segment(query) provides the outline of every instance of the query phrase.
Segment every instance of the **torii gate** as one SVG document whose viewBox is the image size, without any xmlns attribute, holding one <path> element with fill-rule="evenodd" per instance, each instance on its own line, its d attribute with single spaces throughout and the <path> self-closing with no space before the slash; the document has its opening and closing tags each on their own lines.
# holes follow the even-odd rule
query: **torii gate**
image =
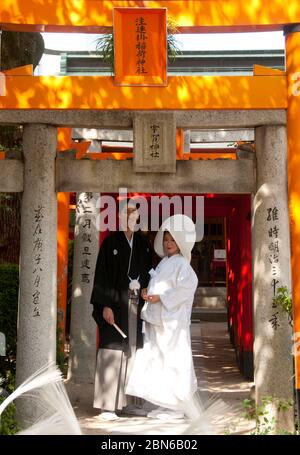
<svg viewBox="0 0 300 455">
<path fill-rule="evenodd" d="M 295 333 L 300 333 L 300 278 L 297 272 L 300 264 L 300 159 L 300 140 L 298 130 L 300 111 L 300 5 L 298 0 L 290 0 L 287 5 L 278 0 L 266 3 L 261 0 L 232 0 L 148 1 L 52 0 L 45 2 L 38 0 L 7 0 L 0 8 L 0 22 L 2 30 L 37 31 L 75 31 L 99 33 L 110 31 L 112 26 L 112 12 L 114 7 L 158 8 L 165 7 L 177 23 L 180 32 L 218 32 L 280 30 L 284 29 L 286 34 L 286 74 L 257 69 L 253 77 L 168 77 L 168 87 L 116 87 L 111 77 L 34 77 L 6 72 L 6 95 L 0 97 L 0 123 L 24 123 L 24 163 L 5 160 L 1 162 L 0 191 L 23 191 L 20 287 L 23 311 L 20 307 L 18 357 L 19 381 L 47 360 L 55 359 L 56 265 L 44 256 L 43 269 L 39 261 L 32 263 L 35 249 L 48 252 L 54 258 L 56 254 L 56 191 L 71 191 L 73 183 L 64 170 L 60 160 L 55 164 L 57 127 L 83 126 L 92 127 L 131 126 L 134 111 L 175 111 L 177 127 L 200 127 L 252 126 L 256 128 L 261 147 L 258 156 L 269 178 L 268 165 L 272 165 L 272 148 L 275 142 L 284 148 L 285 138 L 285 111 L 287 111 L 289 208 L 292 246 L 291 255 Z M 34 266 L 41 267 L 43 275 L 43 294 L 45 309 L 43 324 L 38 325 L 26 312 L 31 307 L 35 286 L 33 280 Z M 113 173 L 132 172 L 127 162 L 121 163 L 97 162 L 98 176 Z M 96 188 L 96 177 L 90 181 L 79 176 L 76 189 L 92 190 Z M 256 347 L 256 380 L 266 365 L 259 354 L 263 348 L 263 344 Z M 71 165 L 73 172 L 91 172 L 91 164 L 87 162 L 75 162 Z M 296 388 L 299 397 L 300 383 L 300 361 L 296 355 Z M 259 297 L 254 291 L 254 307 L 256 315 L 261 311 Z M 150 186 L 157 181 L 149 175 L 138 186 Z M 32 243 L 33 232 L 41 232 L 43 243 Z M 211 169 L 208 164 L 194 162 L 200 172 Z M 285 170 L 281 168 L 272 174 L 275 179 L 284 176 Z M 182 173 L 190 167 L 187 161 L 177 166 Z M 259 260 L 258 255 L 254 262 L 254 283 Z M 254 224 L 255 237 L 260 238 L 260 228 Z M 262 384 L 258 399 L 266 392 Z M 258 175 L 258 182 L 264 182 L 265 175 Z M 257 272 L 257 289 L 261 278 Z M 22 337 L 26 337 L 26 350 L 24 345 Z M 263 214 L 256 219 L 263 221 Z"/>
</svg>

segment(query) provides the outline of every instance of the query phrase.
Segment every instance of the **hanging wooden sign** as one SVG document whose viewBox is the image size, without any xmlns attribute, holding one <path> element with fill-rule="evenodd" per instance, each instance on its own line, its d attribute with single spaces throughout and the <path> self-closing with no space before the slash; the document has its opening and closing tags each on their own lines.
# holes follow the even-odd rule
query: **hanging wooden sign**
<svg viewBox="0 0 300 455">
<path fill-rule="evenodd" d="M 167 86 L 167 8 L 154 9 L 150 8 L 114 8 L 114 64 L 115 74 L 114 81 L 116 85 L 133 86 L 152 86 L 156 85 Z"/>
</svg>

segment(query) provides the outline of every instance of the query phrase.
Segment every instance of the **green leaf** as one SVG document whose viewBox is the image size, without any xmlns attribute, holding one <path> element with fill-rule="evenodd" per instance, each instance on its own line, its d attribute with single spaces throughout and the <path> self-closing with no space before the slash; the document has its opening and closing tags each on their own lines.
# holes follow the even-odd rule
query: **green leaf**
<svg viewBox="0 0 300 455">
<path fill-rule="evenodd" d="M 99 37 L 96 41 L 96 51 L 110 67 L 113 74 L 114 70 L 114 34 L 104 34 Z M 182 54 L 182 51 L 180 49 L 175 35 L 178 33 L 177 24 L 172 18 L 168 18 L 167 29 L 167 48 L 168 58 L 172 61 L 174 61 L 178 55 Z"/>
</svg>

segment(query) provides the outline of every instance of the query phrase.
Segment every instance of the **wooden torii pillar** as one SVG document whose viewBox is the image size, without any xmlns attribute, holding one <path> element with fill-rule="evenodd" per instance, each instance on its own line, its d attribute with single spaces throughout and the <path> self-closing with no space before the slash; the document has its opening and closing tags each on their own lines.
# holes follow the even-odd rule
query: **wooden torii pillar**
<svg viewBox="0 0 300 455">
<path fill-rule="evenodd" d="M 288 139 L 288 174 L 289 196 L 290 225 L 291 233 L 291 260 L 293 311 L 294 327 L 294 343 L 295 366 L 295 381 L 298 409 L 298 419 L 300 415 L 300 349 L 296 349 L 300 344 L 300 276 L 299 272 L 300 262 L 300 181 L 299 177 L 300 173 L 300 139 L 299 130 L 300 108 L 300 24 L 286 28 L 286 63 L 288 86 L 288 102 L 287 117 Z"/>
<path fill-rule="evenodd" d="M 68 266 L 68 250 L 69 228 L 69 211 L 70 193 L 62 192 L 58 192 L 57 195 L 58 210 L 57 217 L 57 323 L 59 342 L 59 351 L 63 352 L 64 348 L 66 323 L 67 299 Z M 58 128 L 58 152 L 68 149 L 68 147 L 71 142 L 71 128 Z"/>
</svg>

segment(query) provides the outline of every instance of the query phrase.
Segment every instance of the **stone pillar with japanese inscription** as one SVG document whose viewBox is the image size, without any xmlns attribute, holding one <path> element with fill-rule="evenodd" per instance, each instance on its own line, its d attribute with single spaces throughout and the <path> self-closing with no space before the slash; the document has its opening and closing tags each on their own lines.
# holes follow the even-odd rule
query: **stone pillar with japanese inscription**
<svg viewBox="0 0 300 455">
<path fill-rule="evenodd" d="M 96 262 L 99 249 L 99 226 L 97 229 L 97 217 L 99 213 L 98 203 L 100 197 L 99 193 L 87 193 L 77 193 L 76 221 L 75 232 L 72 290 L 71 321 L 70 334 L 70 352 L 68 378 L 75 383 L 93 383 L 94 381 L 96 354 L 96 324 L 92 317 L 92 307 L 90 303 Z"/>
<path fill-rule="evenodd" d="M 135 114 L 133 127 L 134 139 L 134 156 L 133 163 L 135 172 L 176 173 L 176 127 L 174 113 L 158 113 L 139 113 Z"/>
<path fill-rule="evenodd" d="M 20 270 L 17 345 L 16 380 L 17 386 L 47 363 L 56 361 L 57 273 L 57 200 L 55 189 L 55 159 L 56 153 L 57 131 L 55 127 L 46 125 L 35 124 L 24 126 L 23 141 L 24 167 L 24 187 L 21 211 Z M 18 415 L 21 422 L 30 422 L 36 418 L 36 408 L 29 399 L 22 399 L 17 402 Z"/>
<path fill-rule="evenodd" d="M 286 403 L 293 398 L 293 359 L 291 353 L 291 344 L 292 330 L 288 316 L 279 305 L 275 305 L 274 299 L 280 287 L 286 286 L 291 291 L 290 262 L 290 244 L 289 221 L 287 190 L 287 143 L 285 126 L 264 126 L 256 128 L 257 189 L 253 202 L 253 240 L 254 328 L 255 335 L 254 346 L 254 358 L 256 403 L 260 405 L 265 397 L 271 397 L 267 405 L 271 417 L 275 419 L 275 430 L 291 430 L 293 426 L 293 409 L 290 405 L 286 411 L 278 411 L 278 403 Z"/>
</svg>

